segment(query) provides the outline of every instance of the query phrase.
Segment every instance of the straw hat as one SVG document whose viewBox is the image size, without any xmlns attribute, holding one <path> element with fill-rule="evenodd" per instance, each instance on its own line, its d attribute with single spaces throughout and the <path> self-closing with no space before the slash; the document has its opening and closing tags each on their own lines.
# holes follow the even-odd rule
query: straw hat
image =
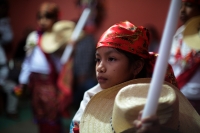
<svg viewBox="0 0 200 133">
<path fill-rule="evenodd" d="M 80 126 L 80 133 L 113 133 L 114 131 L 117 133 L 132 127 L 131 122 L 136 119 L 140 110 L 142 110 L 145 103 L 145 98 L 148 92 L 149 83 L 151 79 L 145 78 L 143 79 L 138 79 L 132 80 L 110 88 L 102 91 L 96 94 L 89 102 L 81 119 Z M 166 127 L 169 132 L 175 131 L 176 132 L 179 128 L 179 132 L 186 133 L 193 132 L 191 133 L 196 133 L 200 131 L 200 117 L 189 102 L 177 88 L 168 82 L 164 82 L 163 88 L 162 90 L 161 97 L 159 100 L 159 104 L 157 114 L 159 118 L 161 124 Z"/>
<path fill-rule="evenodd" d="M 41 48 L 42 48 L 44 52 L 48 53 L 52 53 L 56 51 L 62 46 L 62 47 L 67 45 L 70 40 L 72 33 L 75 27 L 75 23 L 71 21 L 66 20 L 62 20 L 57 22 L 53 25 L 52 32 L 46 32 L 42 35 L 41 44 Z"/>
<path fill-rule="evenodd" d="M 186 43 L 188 45 L 192 48 L 198 50 L 200 50 L 200 16 L 196 16 L 198 17 L 195 17 L 191 19 L 186 23 L 186 27 L 183 33 L 183 39 Z"/>
</svg>

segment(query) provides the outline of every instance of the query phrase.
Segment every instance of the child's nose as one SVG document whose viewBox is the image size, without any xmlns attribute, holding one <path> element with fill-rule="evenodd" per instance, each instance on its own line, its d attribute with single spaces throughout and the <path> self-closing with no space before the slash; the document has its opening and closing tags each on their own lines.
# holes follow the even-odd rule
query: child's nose
<svg viewBox="0 0 200 133">
<path fill-rule="evenodd" d="M 97 72 L 102 73 L 106 71 L 106 69 L 102 62 L 97 66 Z"/>
<path fill-rule="evenodd" d="M 184 13 L 185 11 L 185 5 L 182 5 L 180 9 L 180 13 Z"/>
</svg>

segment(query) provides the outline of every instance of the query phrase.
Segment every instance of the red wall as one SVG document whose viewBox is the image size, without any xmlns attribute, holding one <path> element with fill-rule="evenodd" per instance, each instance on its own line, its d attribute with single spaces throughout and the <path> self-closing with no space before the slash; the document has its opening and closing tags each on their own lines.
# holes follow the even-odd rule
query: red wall
<svg viewBox="0 0 200 133">
<path fill-rule="evenodd" d="M 155 25 L 158 30 L 160 35 L 162 34 L 168 10 L 170 4 L 170 0 L 105 0 L 106 4 L 107 12 L 106 18 L 102 25 L 102 26 L 97 32 L 95 36 L 98 38 L 106 29 L 115 23 L 120 21 L 127 20 L 131 21 L 132 22 L 136 25 L 145 25 L 149 23 L 151 23 Z M 24 30 L 28 27 L 32 27 L 35 28 L 37 27 L 36 18 L 36 13 L 39 6 L 45 0 L 8 0 L 10 4 L 10 14 L 11 22 L 14 32 L 15 37 L 14 40 L 13 46 L 16 46 L 17 42 L 22 38 Z M 75 5 L 75 0 L 48 0 L 58 4 L 60 8 L 61 12 L 61 19 L 73 19 L 78 18 L 79 14 L 78 6 L 77 8 Z"/>
</svg>

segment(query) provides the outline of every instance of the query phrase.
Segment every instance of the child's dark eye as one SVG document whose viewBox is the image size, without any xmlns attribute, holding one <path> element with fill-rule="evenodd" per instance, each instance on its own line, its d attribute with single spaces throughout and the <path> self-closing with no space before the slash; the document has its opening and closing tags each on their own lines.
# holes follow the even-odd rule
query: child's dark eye
<svg viewBox="0 0 200 133">
<path fill-rule="evenodd" d="M 116 61 L 116 59 L 111 57 L 107 59 L 109 60 L 107 61 Z"/>
<path fill-rule="evenodd" d="M 97 58 L 96 57 L 95 62 L 100 62 L 100 60 L 101 59 Z"/>
</svg>

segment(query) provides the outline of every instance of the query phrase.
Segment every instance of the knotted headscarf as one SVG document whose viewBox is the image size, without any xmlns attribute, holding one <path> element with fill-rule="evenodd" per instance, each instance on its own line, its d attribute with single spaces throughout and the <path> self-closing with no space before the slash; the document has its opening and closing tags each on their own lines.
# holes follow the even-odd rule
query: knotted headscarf
<svg viewBox="0 0 200 133">
<path fill-rule="evenodd" d="M 151 52 L 151 53 L 148 52 L 149 40 L 149 32 L 146 28 L 142 26 L 138 26 L 138 27 L 128 21 L 124 21 L 116 24 L 112 26 L 107 30 L 104 32 L 97 44 L 96 48 L 105 47 L 110 47 L 120 49 L 138 56 L 144 59 L 145 60 L 145 64 L 147 75 L 147 77 L 151 77 L 153 73 L 153 70 L 154 68 L 157 55 L 157 54 Z M 169 64 L 165 78 L 165 80 L 175 85 L 176 85 L 176 82 L 174 74 L 172 69 L 170 65 Z"/>
<path fill-rule="evenodd" d="M 97 44 L 97 48 L 104 46 L 116 48 L 126 51 L 139 56 L 146 59 L 147 58 L 149 57 L 148 49 L 149 41 L 149 33 L 147 29 L 141 26 L 137 27 L 128 21 L 126 21 L 114 25 L 109 28 L 101 37 L 98 43 Z"/>
</svg>

